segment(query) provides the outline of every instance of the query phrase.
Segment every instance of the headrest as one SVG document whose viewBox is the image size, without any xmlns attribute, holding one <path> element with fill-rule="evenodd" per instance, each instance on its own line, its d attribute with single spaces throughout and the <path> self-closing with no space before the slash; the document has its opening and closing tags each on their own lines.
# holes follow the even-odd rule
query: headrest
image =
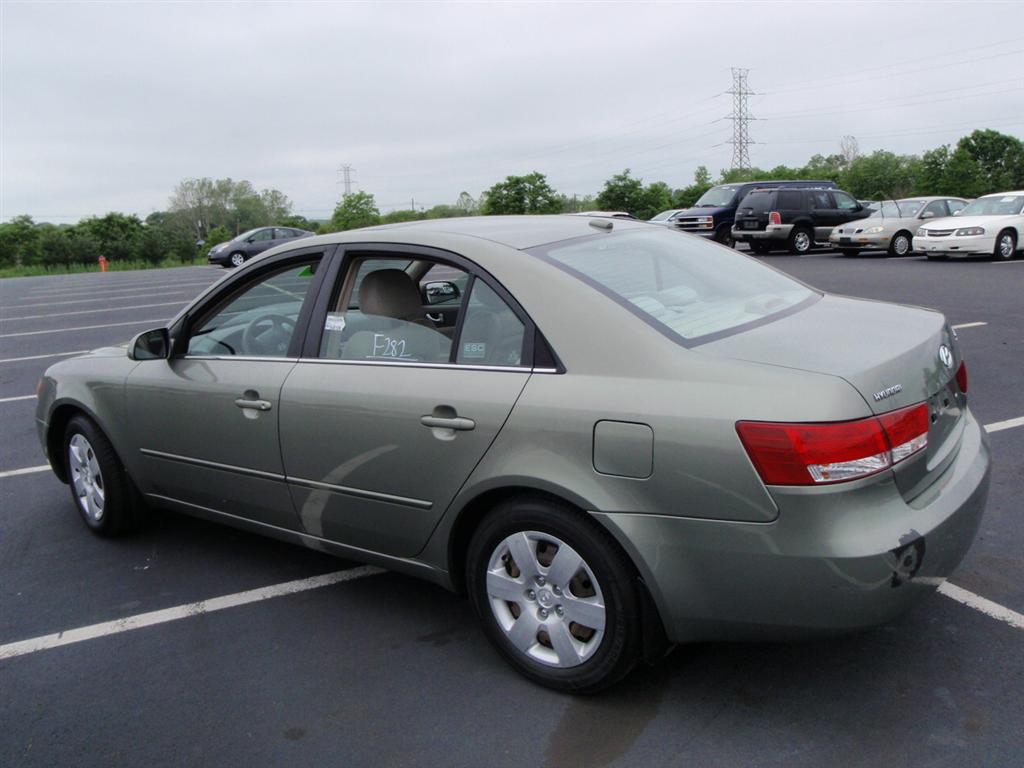
<svg viewBox="0 0 1024 768">
<path fill-rule="evenodd" d="M 384 269 L 371 272 L 364 278 L 360 286 L 358 298 L 360 309 L 363 314 L 384 316 L 403 320 L 413 318 L 421 313 L 421 298 L 418 288 L 410 276 L 401 269 Z"/>
</svg>

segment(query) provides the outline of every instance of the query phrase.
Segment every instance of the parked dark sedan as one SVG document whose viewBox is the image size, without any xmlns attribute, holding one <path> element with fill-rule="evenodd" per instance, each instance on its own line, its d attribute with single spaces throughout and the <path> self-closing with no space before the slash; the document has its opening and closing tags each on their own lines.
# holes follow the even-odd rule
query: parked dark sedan
<svg viewBox="0 0 1024 768">
<path fill-rule="evenodd" d="M 214 246 L 208 253 L 208 261 L 212 264 L 219 264 L 226 267 L 238 267 L 250 258 L 274 246 L 300 238 L 312 236 L 314 232 L 288 227 L 263 227 L 245 232 L 228 241 Z"/>
</svg>

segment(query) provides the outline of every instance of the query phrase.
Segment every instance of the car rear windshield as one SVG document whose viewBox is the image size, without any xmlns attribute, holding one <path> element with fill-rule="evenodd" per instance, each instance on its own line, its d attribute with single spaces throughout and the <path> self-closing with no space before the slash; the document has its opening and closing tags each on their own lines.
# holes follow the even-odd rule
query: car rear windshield
<svg viewBox="0 0 1024 768">
<path fill-rule="evenodd" d="M 768 210 L 771 202 L 773 190 L 765 190 L 759 191 L 755 190 L 747 194 L 743 199 L 739 208 L 745 212 L 748 208 L 755 213 L 762 213 Z"/>
<path fill-rule="evenodd" d="M 617 302 L 663 333 L 686 346 L 709 341 L 793 312 L 815 301 L 821 295 L 802 284 L 742 254 L 682 233 L 663 230 L 657 231 L 632 231 L 597 235 L 536 249 L 532 253 L 553 263 Z"/>
</svg>

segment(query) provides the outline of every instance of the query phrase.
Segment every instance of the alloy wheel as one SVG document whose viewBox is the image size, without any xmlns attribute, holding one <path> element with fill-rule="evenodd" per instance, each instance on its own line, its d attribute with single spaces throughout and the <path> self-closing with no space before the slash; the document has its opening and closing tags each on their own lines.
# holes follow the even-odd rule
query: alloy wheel
<svg viewBox="0 0 1024 768">
<path fill-rule="evenodd" d="M 553 535 L 534 531 L 521 531 L 508 536 L 495 547 L 489 560 L 486 577 L 486 590 L 495 620 L 513 646 L 526 656 L 545 665 L 561 668 L 575 667 L 587 661 L 600 647 L 606 624 L 605 600 L 593 570 L 573 548 Z"/>
<path fill-rule="evenodd" d="M 794 247 L 798 253 L 805 253 L 810 249 L 811 243 L 811 239 L 807 232 L 799 231 L 794 237 Z"/>
<path fill-rule="evenodd" d="M 68 444 L 68 452 L 69 468 L 76 499 L 83 514 L 96 523 L 103 518 L 105 501 L 105 484 L 99 464 L 92 446 L 84 435 L 79 433 L 72 436 Z"/>
<path fill-rule="evenodd" d="M 1013 237 L 1010 233 L 1004 233 L 999 236 L 998 247 L 999 254 L 1002 259 L 1010 259 L 1014 256 L 1015 245 Z"/>
</svg>

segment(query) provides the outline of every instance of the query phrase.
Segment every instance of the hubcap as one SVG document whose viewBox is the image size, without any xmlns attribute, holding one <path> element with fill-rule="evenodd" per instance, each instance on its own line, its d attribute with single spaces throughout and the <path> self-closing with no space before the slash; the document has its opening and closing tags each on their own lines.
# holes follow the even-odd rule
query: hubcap
<svg viewBox="0 0 1024 768">
<path fill-rule="evenodd" d="M 909 240 L 904 236 L 900 236 L 896 238 L 894 246 L 895 252 L 899 255 L 905 255 L 909 249 Z"/>
<path fill-rule="evenodd" d="M 105 485 L 100 468 L 91 444 L 81 433 L 72 436 L 68 448 L 69 468 L 73 487 L 81 511 L 88 518 L 96 522 L 101 520 L 104 512 L 105 494 Z"/>
<path fill-rule="evenodd" d="M 534 531 L 514 533 L 499 543 L 492 553 L 488 566 L 486 586 L 494 618 L 511 643 L 523 654 L 545 665 L 562 668 L 578 666 L 590 658 L 600 645 L 605 629 L 606 613 L 603 595 L 591 568 L 573 548 L 553 535 Z"/>
<path fill-rule="evenodd" d="M 1012 239 L 1009 235 L 1005 235 L 1000 238 L 1000 255 L 1004 258 L 1011 258 L 1013 251 L 1013 243 Z"/>
<path fill-rule="evenodd" d="M 806 232 L 799 232 L 795 237 L 794 242 L 796 249 L 801 252 L 808 250 L 810 246 L 810 239 Z"/>
<path fill-rule="evenodd" d="M 241 266 L 244 262 L 244 257 L 240 254 L 236 254 L 231 257 L 231 263 L 235 266 Z"/>
</svg>

